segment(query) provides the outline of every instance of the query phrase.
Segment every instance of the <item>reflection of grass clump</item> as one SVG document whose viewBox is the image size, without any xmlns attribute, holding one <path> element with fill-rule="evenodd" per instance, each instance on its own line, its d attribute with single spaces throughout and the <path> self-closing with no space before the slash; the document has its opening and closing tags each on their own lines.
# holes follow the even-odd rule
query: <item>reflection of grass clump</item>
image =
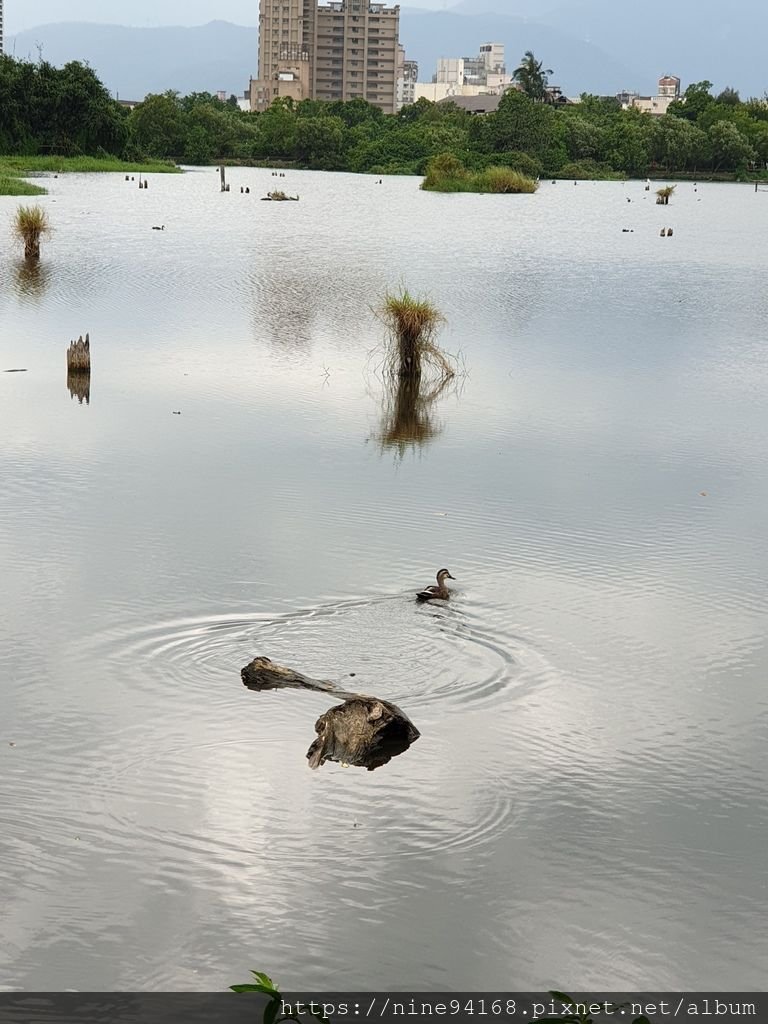
<svg viewBox="0 0 768 1024">
<path fill-rule="evenodd" d="M 395 448 L 402 459 L 409 447 L 423 446 L 440 434 L 442 427 L 432 416 L 432 405 L 446 389 L 452 378 L 445 376 L 432 386 L 423 386 L 420 381 L 402 377 L 387 388 L 380 433 L 377 437 L 382 448 Z"/>
<path fill-rule="evenodd" d="M 445 320 L 435 305 L 427 299 L 414 297 L 404 288 L 397 294 L 387 293 L 379 314 L 389 329 L 391 341 L 386 361 L 387 368 L 392 376 L 419 378 L 425 365 L 435 367 L 440 375 L 453 376 L 454 371 L 449 362 L 434 340 L 437 328 Z"/>
<path fill-rule="evenodd" d="M 428 163 L 422 189 L 430 191 L 449 192 L 464 192 L 506 194 L 534 193 L 538 187 L 536 181 L 521 172 L 509 167 L 499 166 L 491 166 L 480 172 L 469 172 L 457 158 L 448 152 L 435 157 Z"/>
<path fill-rule="evenodd" d="M 45 235 L 50 234 L 51 228 L 46 211 L 41 206 L 19 206 L 14 223 L 14 232 L 17 238 L 25 243 L 25 258 L 39 258 L 40 252 L 40 240 Z"/>
</svg>

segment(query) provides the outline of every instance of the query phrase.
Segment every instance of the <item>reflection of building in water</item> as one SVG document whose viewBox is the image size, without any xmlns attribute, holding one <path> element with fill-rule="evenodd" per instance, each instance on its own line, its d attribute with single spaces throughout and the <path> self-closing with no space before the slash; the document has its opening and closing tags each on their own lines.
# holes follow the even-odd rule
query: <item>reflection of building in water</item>
<svg viewBox="0 0 768 1024">
<path fill-rule="evenodd" d="M 397 92 L 400 8 L 365 0 L 335 0 L 319 4 L 314 0 L 260 0 L 258 78 L 250 81 L 251 110 L 266 110 L 276 98 L 336 100 L 365 99 L 389 114 L 397 110 Z"/>
<path fill-rule="evenodd" d="M 258 337 L 266 336 L 274 345 L 286 351 L 306 350 L 311 343 L 314 323 L 317 316 L 317 301 L 322 287 L 314 279 L 278 265 L 267 272 L 263 271 L 253 278 L 254 294 L 253 318 L 254 334 Z"/>
</svg>

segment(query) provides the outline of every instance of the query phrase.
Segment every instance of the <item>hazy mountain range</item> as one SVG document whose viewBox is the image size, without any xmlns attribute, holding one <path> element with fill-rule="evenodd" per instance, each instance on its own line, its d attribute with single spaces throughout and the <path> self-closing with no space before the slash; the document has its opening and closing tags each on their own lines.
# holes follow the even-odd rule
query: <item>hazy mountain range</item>
<svg viewBox="0 0 768 1024">
<path fill-rule="evenodd" d="M 481 42 L 500 41 L 506 44 L 508 65 L 513 68 L 525 49 L 531 49 L 555 72 L 551 79 L 570 95 L 585 91 L 608 94 L 627 88 L 650 94 L 661 73 L 678 74 L 685 83 L 709 77 L 719 89 L 730 83 L 745 95 L 761 95 L 768 87 L 763 51 L 768 32 L 768 5 L 762 0 L 739 0 L 728 7 L 710 0 L 678 0 L 670 6 L 628 6 L 612 0 L 461 0 L 455 7 L 440 11 L 402 8 L 400 36 L 409 56 L 420 61 L 420 80 L 429 81 L 438 57 L 474 54 Z M 257 29 L 217 20 L 201 26 L 140 28 L 88 23 L 54 23 L 21 32 L 6 40 L 6 51 L 25 58 L 41 56 L 57 65 L 72 59 L 87 60 L 114 94 L 137 100 L 147 93 L 173 88 L 183 92 L 223 89 L 241 96 L 257 67 Z"/>
</svg>

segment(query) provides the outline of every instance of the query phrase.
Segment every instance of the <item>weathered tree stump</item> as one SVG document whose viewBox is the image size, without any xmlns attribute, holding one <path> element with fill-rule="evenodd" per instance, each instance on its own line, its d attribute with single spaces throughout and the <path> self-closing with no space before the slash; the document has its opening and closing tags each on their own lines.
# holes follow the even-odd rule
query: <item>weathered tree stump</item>
<svg viewBox="0 0 768 1024">
<path fill-rule="evenodd" d="M 67 366 L 69 371 L 90 372 L 90 358 L 89 335 L 87 332 L 84 340 L 81 335 L 76 342 L 72 341 L 67 351 Z"/>
<path fill-rule="evenodd" d="M 301 689 L 324 693 L 331 693 L 344 699 L 343 703 L 331 708 L 319 717 L 315 725 L 317 736 L 306 753 L 310 768 L 317 769 L 327 761 L 364 767 L 371 772 L 408 749 L 420 734 L 405 713 L 393 703 L 374 697 L 344 691 L 333 682 L 312 679 L 291 669 L 275 664 L 267 657 L 257 657 L 240 671 L 244 686 L 257 691 L 285 688 Z"/>
<path fill-rule="evenodd" d="M 84 341 L 81 335 L 77 341 L 72 341 L 67 351 L 67 365 L 68 373 L 73 372 L 90 374 L 90 358 L 89 335 L 87 332 Z"/>
</svg>

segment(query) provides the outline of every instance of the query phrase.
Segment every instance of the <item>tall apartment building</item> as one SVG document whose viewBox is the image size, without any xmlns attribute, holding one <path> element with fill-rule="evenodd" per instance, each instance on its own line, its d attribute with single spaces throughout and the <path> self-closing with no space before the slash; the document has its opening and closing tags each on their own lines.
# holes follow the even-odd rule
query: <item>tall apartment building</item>
<svg viewBox="0 0 768 1024">
<path fill-rule="evenodd" d="M 277 97 L 288 96 L 294 99 L 345 100 L 361 97 L 391 114 L 397 110 L 399 6 L 390 7 L 367 0 L 333 0 L 328 4 L 317 4 L 316 0 L 260 0 L 259 78 L 251 81 L 251 110 L 265 110 Z"/>
<path fill-rule="evenodd" d="M 400 47 L 402 52 L 398 75 L 397 88 L 398 92 L 397 101 L 398 109 L 416 102 L 415 94 L 419 67 L 417 61 L 406 58 L 404 50 Z"/>
</svg>

